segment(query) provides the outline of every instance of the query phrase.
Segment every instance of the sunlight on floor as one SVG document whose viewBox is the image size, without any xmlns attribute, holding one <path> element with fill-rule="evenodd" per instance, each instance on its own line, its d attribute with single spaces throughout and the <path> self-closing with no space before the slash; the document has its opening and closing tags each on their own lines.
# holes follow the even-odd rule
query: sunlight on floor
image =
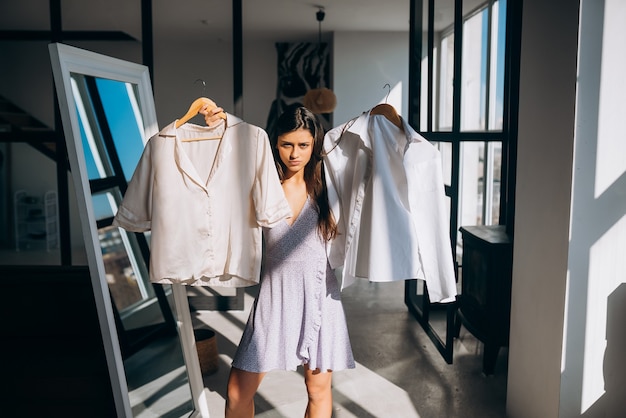
<svg viewBox="0 0 626 418">
<path fill-rule="evenodd" d="M 334 418 L 366 418 L 390 416 L 409 418 L 420 418 L 408 394 L 401 388 L 361 364 L 357 363 L 356 369 L 335 372 L 333 378 Z M 300 372 L 274 371 L 267 374 L 262 383 L 257 394 L 257 418 L 291 417 L 303 416 L 306 406 L 306 394 L 303 377 Z M 254 297 L 245 294 L 245 311 L 216 312 L 204 311 L 196 314 L 196 319 L 209 326 L 235 347 L 239 342 L 243 326 L 247 319 Z M 220 350 L 220 368 L 216 374 L 204 378 L 206 386 L 211 389 L 209 399 L 211 418 L 222 418 L 225 399 L 223 394 L 226 384 L 229 366 L 232 360 L 230 356 Z"/>
</svg>

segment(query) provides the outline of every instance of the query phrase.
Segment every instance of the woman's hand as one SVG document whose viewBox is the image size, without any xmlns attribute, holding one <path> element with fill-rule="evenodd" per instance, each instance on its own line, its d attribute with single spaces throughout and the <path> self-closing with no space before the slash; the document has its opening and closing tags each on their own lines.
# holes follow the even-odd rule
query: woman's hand
<svg viewBox="0 0 626 418">
<path fill-rule="evenodd" d="M 225 111 L 220 107 L 213 107 L 209 111 L 210 105 L 206 105 L 200 109 L 199 113 L 204 115 L 206 126 L 212 127 L 218 124 L 222 119 L 219 114 Z"/>
</svg>

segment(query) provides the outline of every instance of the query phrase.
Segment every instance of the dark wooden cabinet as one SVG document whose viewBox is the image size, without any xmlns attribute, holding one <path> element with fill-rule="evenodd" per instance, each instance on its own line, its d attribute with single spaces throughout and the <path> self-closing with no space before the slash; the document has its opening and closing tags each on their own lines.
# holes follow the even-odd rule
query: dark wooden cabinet
<svg viewBox="0 0 626 418">
<path fill-rule="evenodd" d="M 457 314 L 457 335 L 461 324 L 484 344 L 483 371 L 487 376 L 493 374 L 498 353 L 501 347 L 508 346 L 510 322 L 512 264 L 512 241 L 506 231 L 505 226 L 494 225 L 490 226 L 467 226 L 459 228 L 463 238 L 462 275 L 462 287 Z"/>
</svg>

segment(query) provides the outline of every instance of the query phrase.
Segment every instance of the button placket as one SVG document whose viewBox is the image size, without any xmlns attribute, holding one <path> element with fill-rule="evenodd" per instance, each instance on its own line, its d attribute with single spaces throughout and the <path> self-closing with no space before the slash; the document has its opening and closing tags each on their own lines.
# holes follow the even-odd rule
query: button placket
<svg viewBox="0 0 626 418">
<path fill-rule="evenodd" d="M 213 236 L 212 229 L 212 220 L 213 214 L 211 202 L 211 196 L 209 191 L 207 189 L 206 196 L 207 194 L 206 207 L 206 211 L 207 217 L 206 221 L 207 229 L 207 234 L 208 238 Z M 212 247 L 210 242 L 208 247 Z"/>
</svg>

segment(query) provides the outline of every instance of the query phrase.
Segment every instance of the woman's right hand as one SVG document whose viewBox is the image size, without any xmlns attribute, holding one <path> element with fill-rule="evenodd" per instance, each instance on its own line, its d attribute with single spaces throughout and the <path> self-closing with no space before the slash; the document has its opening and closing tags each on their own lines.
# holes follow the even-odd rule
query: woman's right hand
<svg viewBox="0 0 626 418">
<path fill-rule="evenodd" d="M 199 113 L 204 115 L 206 126 L 212 127 L 218 124 L 222 119 L 219 114 L 224 112 L 223 108 L 219 107 L 213 107 L 209 111 L 210 105 L 206 105 L 200 109 Z"/>
</svg>

